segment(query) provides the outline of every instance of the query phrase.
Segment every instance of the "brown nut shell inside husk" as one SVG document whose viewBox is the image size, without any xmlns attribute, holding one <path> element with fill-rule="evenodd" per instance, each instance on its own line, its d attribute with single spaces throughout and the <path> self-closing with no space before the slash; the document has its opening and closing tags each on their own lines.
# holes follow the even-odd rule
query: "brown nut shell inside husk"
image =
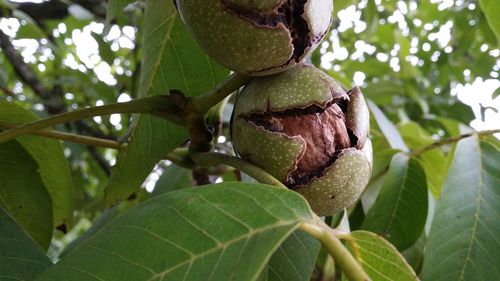
<svg viewBox="0 0 500 281">
<path fill-rule="evenodd" d="M 235 107 L 235 114 L 232 127 L 235 150 L 244 158 L 258 165 L 276 177 L 290 188 L 312 197 L 309 189 L 315 189 L 315 193 L 329 193 L 322 201 L 340 198 L 331 203 L 324 203 L 329 207 L 322 207 L 321 213 L 336 211 L 348 205 L 338 203 L 348 198 L 359 197 L 369 178 L 371 169 L 371 155 L 365 155 L 368 149 L 364 150 L 369 129 L 368 110 L 358 87 L 347 92 L 326 74 L 312 67 L 302 65 L 295 69 L 263 81 L 257 81 L 239 95 Z M 347 185 L 355 196 L 338 196 L 337 185 L 325 186 L 326 183 L 335 184 L 334 178 L 343 179 L 347 177 L 361 186 L 355 191 L 355 187 Z M 341 166 L 337 163 L 341 157 L 353 158 L 352 162 L 360 162 L 355 169 L 346 169 L 347 165 L 343 161 Z M 341 175 L 330 172 L 332 169 L 346 174 Z M 288 84 L 284 82 L 291 78 L 295 79 Z M 319 192 L 318 186 L 323 186 L 323 192 Z M 287 102 L 291 107 L 286 108 Z M 336 182 L 340 185 L 347 184 Z"/>
</svg>

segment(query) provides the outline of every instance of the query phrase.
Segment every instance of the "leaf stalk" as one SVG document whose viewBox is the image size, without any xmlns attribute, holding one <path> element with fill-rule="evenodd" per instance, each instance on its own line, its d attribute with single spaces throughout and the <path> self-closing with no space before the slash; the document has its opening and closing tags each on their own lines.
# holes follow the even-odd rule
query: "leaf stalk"
<svg viewBox="0 0 500 281">
<path fill-rule="evenodd" d="M 349 280 L 354 281 L 367 281 L 371 280 L 360 264 L 342 243 L 335 232 L 335 230 L 331 228 L 316 215 L 312 222 L 304 222 L 299 225 L 299 228 L 319 240 L 325 249 L 327 249 L 337 265 L 340 267 Z"/>
</svg>

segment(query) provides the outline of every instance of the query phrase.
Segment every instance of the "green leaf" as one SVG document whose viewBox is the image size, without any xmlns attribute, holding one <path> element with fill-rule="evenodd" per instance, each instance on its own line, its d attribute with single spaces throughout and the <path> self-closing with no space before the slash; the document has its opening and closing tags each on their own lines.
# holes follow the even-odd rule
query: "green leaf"
<svg viewBox="0 0 500 281">
<path fill-rule="evenodd" d="M 360 1 L 358 0 L 336 0 L 334 3 L 334 12 L 337 13 L 341 10 L 347 8 L 348 6 L 357 4 Z"/>
<path fill-rule="evenodd" d="M 113 66 L 114 60 L 116 56 L 115 51 L 114 53 L 111 49 L 111 45 L 109 42 L 105 42 L 103 38 L 101 37 L 104 35 L 97 34 L 93 32 L 89 34 L 95 39 L 98 44 L 99 55 L 103 61 L 104 61 L 109 64 L 107 65 Z"/>
<path fill-rule="evenodd" d="M 284 241 L 276 251 L 271 258 L 267 267 L 267 278 L 262 280 L 273 281 L 278 281 L 282 280 L 291 281 L 309 281 L 321 246 L 319 241 L 304 232 L 300 230 L 296 230 Z"/>
<path fill-rule="evenodd" d="M 21 24 L 18 31 L 17 30 L 16 37 L 18 39 L 26 38 L 33 39 L 38 39 L 47 38 L 47 36 L 34 20 L 27 14 L 24 12 L 20 10 L 14 10 L 13 12 L 13 16 L 23 22 L 25 24 Z"/>
<path fill-rule="evenodd" d="M 488 22 L 490 27 L 495 34 L 497 38 L 497 41 L 499 47 L 500 45 L 500 19 L 498 16 L 500 13 L 500 6 L 496 0 L 479 0 L 479 3 L 482 10 Z"/>
<path fill-rule="evenodd" d="M 99 217 L 92 222 L 92 226 L 82 234 L 76 239 L 69 244 L 59 256 L 61 258 L 63 257 L 75 249 L 75 248 L 84 243 L 93 236 L 105 226 L 120 214 L 120 206 L 115 206 L 112 208 L 106 209 Z"/>
<path fill-rule="evenodd" d="M 380 177 L 387 172 L 389 166 L 391 161 L 395 154 L 396 154 L 400 151 L 399 150 L 391 149 L 385 149 L 387 150 L 378 151 L 374 151 L 374 158 L 373 164 L 372 179 Z"/>
<path fill-rule="evenodd" d="M 168 192 L 192 186 L 193 184 L 193 180 L 192 171 L 188 169 L 179 166 L 175 164 L 171 164 L 164 169 L 163 173 L 158 180 L 155 185 L 152 195 L 155 196 Z"/>
<path fill-rule="evenodd" d="M 53 222 L 54 226 L 62 230 L 69 228 L 72 223 L 74 204 L 73 185 L 71 173 L 66 157 L 65 158 L 63 147 L 59 141 L 36 136 L 23 136 L 16 139 L 22 145 L 38 164 L 40 175 L 52 201 L 53 212 Z M 12 103 L 4 102 L 0 101 L 0 121 L 16 124 L 28 123 L 38 119 L 35 115 Z"/>
<path fill-rule="evenodd" d="M 38 171 L 39 166 L 29 154 L 16 140 L 0 144 L 0 186 L 0 205 L 10 213 L 14 218 L 31 236 L 39 245 L 42 249 L 46 250 L 49 245 L 52 235 L 53 224 L 52 219 L 52 203 L 48 193 Z"/>
<path fill-rule="evenodd" d="M 21 228 L 5 210 L 0 205 L 0 280 L 32 280 L 38 275 L 51 265 L 50 261 L 37 245 Z"/>
<path fill-rule="evenodd" d="M 275 250 L 293 231 L 301 221 L 312 219 L 312 212 L 304 199 L 295 192 L 259 184 L 235 183 L 220 184 L 180 190 L 152 198 L 129 210 L 109 224 L 86 243 L 80 246 L 43 274 L 37 280 L 64 281 L 93 279 L 110 281 L 118 280 L 255 280 Z"/>
<path fill-rule="evenodd" d="M 449 154 L 445 156 L 443 152 L 438 149 L 434 149 L 418 155 L 418 157 L 425 171 L 428 187 L 435 197 L 438 198 L 445 180 L 447 172 L 450 166 L 453 154 Z M 399 128 L 400 132 L 403 137 L 406 144 L 412 149 L 418 149 L 430 144 L 435 141 L 428 132 L 424 130 L 421 126 L 414 122 L 408 122 Z"/>
<path fill-rule="evenodd" d="M 110 22 L 113 19 L 129 4 L 135 1 L 133 0 L 109 0 L 108 3 L 106 17 L 106 22 Z"/>
<path fill-rule="evenodd" d="M 369 78 L 375 77 L 379 77 L 392 71 L 388 63 L 380 61 L 374 58 L 368 58 L 362 62 L 353 60 L 347 61 L 342 64 L 342 69 L 351 77 L 357 71 L 361 71 Z"/>
<path fill-rule="evenodd" d="M 363 91 L 364 95 L 375 103 L 379 105 L 391 105 L 394 97 L 398 96 L 403 94 L 403 85 L 402 81 L 395 79 L 389 81 L 381 80 L 377 82 L 368 83 L 367 87 Z"/>
<path fill-rule="evenodd" d="M 144 43 L 140 92 L 142 96 L 166 94 L 173 89 L 180 90 L 189 96 L 197 96 L 211 89 L 227 75 L 228 71 L 213 63 L 198 47 L 178 16 L 172 1 L 154 0 L 146 2 L 146 11 L 144 27 Z M 140 116 L 136 127 L 132 135 L 127 151 L 120 155 L 117 165 L 113 171 L 110 183 L 107 189 L 107 200 L 112 204 L 125 199 L 138 190 L 145 179 L 156 163 L 168 153 L 187 140 L 188 136 L 187 131 L 183 128 L 158 118 L 147 116 Z"/>
<path fill-rule="evenodd" d="M 355 255 L 359 253 L 359 259 L 364 269 L 373 281 L 385 281 L 389 280 L 398 281 L 405 281 L 418 280 L 418 278 L 411 267 L 407 263 L 398 251 L 388 242 L 376 234 L 365 231 L 356 231 L 351 233 L 351 236 L 354 242 L 357 246 L 357 250 L 353 251 L 353 247 L 348 243 L 348 247 Z"/>
<path fill-rule="evenodd" d="M 392 159 L 389 171 L 385 177 L 381 191 L 373 206 L 368 212 L 362 226 L 363 229 L 375 232 L 387 239 L 401 251 L 407 249 L 417 241 L 421 234 L 424 228 L 427 214 L 428 196 L 425 174 L 418 160 L 410 158 L 402 153 L 398 153 Z"/>
<path fill-rule="evenodd" d="M 392 123 L 385 115 L 376 104 L 369 100 L 367 101 L 368 105 L 379 127 L 389 143 L 393 149 L 398 149 L 402 151 L 407 152 L 408 148 L 404 142 L 396 127 Z"/>
<path fill-rule="evenodd" d="M 431 228 L 424 258 L 423 273 L 423 279 L 439 281 L 454 280 L 497 280 L 500 275 L 500 242 L 498 238 L 500 231 L 500 187 L 500 161 L 500 151 L 487 143 L 480 143 L 476 137 L 470 137 L 459 142 L 456 148 L 455 155 L 440 198 L 436 206 L 435 216 Z"/>
<path fill-rule="evenodd" d="M 363 18 L 367 25 L 367 29 L 364 33 L 363 31 L 363 36 L 365 36 L 365 38 L 371 38 L 372 35 L 376 32 L 378 25 L 378 18 L 379 20 L 377 9 L 377 5 L 374 0 L 368 0 L 367 6 L 363 9 Z M 387 66 L 389 69 L 388 65 Z"/>
<path fill-rule="evenodd" d="M 495 100 L 499 95 L 500 97 L 500 87 L 498 87 L 493 93 L 491 98 L 493 99 L 491 100 Z"/>
<path fill-rule="evenodd" d="M 409 264 L 410 264 L 415 271 L 418 272 L 422 269 L 421 268 L 423 260 L 423 255 L 424 249 L 426 242 L 426 237 L 425 233 L 423 233 L 417 242 L 414 244 L 409 248 L 402 252 L 401 253 Z"/>
</svg>

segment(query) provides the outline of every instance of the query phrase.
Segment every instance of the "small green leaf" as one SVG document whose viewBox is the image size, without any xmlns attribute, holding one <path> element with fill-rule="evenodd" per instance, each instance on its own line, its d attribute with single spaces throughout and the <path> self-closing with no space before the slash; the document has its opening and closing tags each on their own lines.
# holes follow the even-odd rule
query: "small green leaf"
<svg viewBox="0 0 500 281">
<path fill-rule="evenodd" d="M 16 34 L 16 38 L 19 39 L 25 38 L 34 39 L 38 39 L 47 38 L 47 36 L 43 31 L 37 24 L 29 15 L 24 12 L 20 10 L 14 10 L 13 12 L 13 16 L 23 22 L 19 28 L 18 32 Z"/>
<path fill-rule="evenodd" d="M 146 11 L 144 27 L 142 72 L 140 87 L 141 96 L 168 94 L 169 90 L 177 89 L 189 96 L 197 96 L 209 90 L 227 76 L 229 72 L 212 62 L 198 47 L 179 17 L 172 1 L 152 0 L 146 2 Z M 120 200 L 124 200 L 138 190 L 156 163 L 162 159 L 168 153 L 187 140 L 188 136 L 187 131 L 183 128 L 156 117 L 140 116 L 130 141 L 127 151 L 120 155 L 117 165 L 113 170 L 111 179 L 107 189 L 106 196 L 109 203 L 113 204 Z"/>
<path fill-rule="evenodd" d="M 479 0 L 479 3 L 482 10 L 488 22 L 490 27 L 495 34 L 497 38 L 497 43 L 499 47 L 500 45 L 500 19 L 498 16 L 500 13 L 500 4 L 499 6 L 497 0 Z"/>
<path fill-rule="evenodd" d="M 29 153 L 38 164 L 40 175 L 51 198 L 53 209 L 53 220 L 54 226 L 63 229 L 69 228 L 72 223 L 74 204 L 73 185 L 71 172 L 66 157 L 65 158 L 63 147 L 59 141 L 36 136 L 23 136 L 16 139 Z M 16 124 L 28 123 L 38 119 L 35 115 L 15 104 L 0 101 L 0 121 Z"/>
<path fill-rule="evenodd" d="M 500 187 L 500 154 L 499 150 L 487 143 L 480 143 L 476 137 L 470 137 L 459 142 L 456 148 L 455 155 L 440 198 L 436 206 L 435 216 L 431 228 L 425 252 L 422 279 L 439 281 L 456 280 L 497 280 L 500 275 L 500 243 L 498 237 L 500 230 Z"/>
<path fill-rule="evenodd" d="M 499 95 L 500 97 L 500 87 L 498 87 L 493 93 L 491 98 L 493 99 L 491 100 L 495 100 Z"/>
<path fill-rule="evenodd" d="M 377 9 L 377 5 L 374 0 L 368 0 L 367 6 L 363 9 L 363 18 L 367 25 L 367 29 L 363 34 L 363 36 L 367 36 L 364 38 L 371 38 L 372 35 L 376 32 L 378 25 L 379 13 L 378 15 Z M 386 64 L 388 69 L 389 68 L 388 64 Z"/>
<path fill-rule="evenodd" d="M 109 42 L 105 42 L 101 35 L 100 34 L 90 33 L 91 36 L 95 39 L 98 44 L 99 55 L 103 61 L 107 63 L 111 66 L 113 65 L 116 55 L 111 49 L 111 45 Z"/>
<path fill-rule="evenodd" d="M 0 204 L 31 236 L 39 245 L 42 249 L 46 250 L 49 245 L 52 235 L 53 224 L 52 221 L 52 202 L 38 171 L 39 166 L 29 154 L 16 140 L 0 144 Z"/>
<path fill-rule="evenodd" d="M 419 280 L 415 273 L 398 251 L 388 242 L 376 234 L 365 231 L 356 231 L 351 233 L 351 237 L 356 245 L 356 250 L 348 243 L 348 247 L 355 255 L 359 254 L 359 259 L 364 269 L 372 279 L 372 281 L 385 281 L 389 280 L 398 281 L 410 281 Z"/>
<path fill-rule="evenodd" d="M 402 151 L 407 152 L 408 148 L 404 142 L 396 127 L 392 123 L 385 115 L 376 104 L 369 100 L 367 102 L 370 109 L 379 127 L 389 143 L 393 149 L 398 149 Z"/>
<path fill-rule="evenodd" d="M 110 22 L 113 19 L 129 4 L 135 1 L 133 0 L 109 0 L 108 3 L 106 17 L 106 22 Z"/>
<path fill-rule="evenodd" d="M 52 264 L 50 261 L 33 240 L 28 236 L 5 210 L 0 205 L 0 280 L 33 280 L 39 274 Z"/>
<path fill-rule="evenodd" d="M 399 153 L 394 156 L 391 162 L 390 169 L 385 177 L 381 191 L 373 206 L 368 212 L 361 228 L 378 233 L 395 245 L 400 250 L 405 250 L 416 242 L 420 236 L 424 228 L 427 214 L 428 196 L 425 174 L 418 160 L 409 158 L 405 154 Z"/>
<path fill-rule="evenodd" d="M 358 0 L 336 0 L 334 3 L 334 12 L 337 13 L 341 10 L 346 8 L 351 5 L 355 5 L 360 1 Z"/>
<path fill-rule="evenodd" d="M 37 280 L 64 281 L 93 279 L 110 281 L 117 280 L 236 280 L 243 281 L 256 279 L 274 251 L 296 228 L 301 221 L 312 219 L 312 212 L 304 199 L 295 192 L 260 184 L 234 183 L 219 184 L 175 191 L 150 199 L 127 211 L 100 231 L 91 239 L 77 248 L 40 276 Z"/>
<path fill-rule="evenodd" d="M 262 279 L 269 281 L 278 281 L 282 280 L 291 281 L 309 281 L 321 246 L 319 241 L 304 232 L 300 230 L 296 230 L 284 241 L 276 251 L 271 258 L 267 267 L 267 279 Z"/>
<path fill-rule="evenodd" d="M 163 173 L 158 180 L 155 185 L 152 195 L 155 196 L 168 192 L 192 186 L 193 184 L 193 180 L 192 171 L 188 169 L 179 166 L 175 164 L 171 164 L 164 169 Z"/>
</svg>

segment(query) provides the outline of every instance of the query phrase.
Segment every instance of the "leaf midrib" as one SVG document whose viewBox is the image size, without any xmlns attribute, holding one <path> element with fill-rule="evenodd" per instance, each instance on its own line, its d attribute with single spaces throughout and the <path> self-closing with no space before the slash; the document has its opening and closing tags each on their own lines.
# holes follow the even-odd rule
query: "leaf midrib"
<svg viewBox="0 0 500 281">
<path fill-rule="evenodd" d="M 480 174 L 478 180 L 478 194 L 476 200 L 476 209 L 474 215 L 474 222 L 472 230 L 471 238 L 467 249 L 467 253 L 464 260 L 464 264 L 461 271 L 459 279 L 460 281 L 464 281 L 465 271 L 468 265 L 472 248 L 476 239 L 475 238 L 477 230 L 477 225 L 479 220 L 479 216 L 481 204 L 483 188 L 484 184 L 483 179 L 483 166 L 482 155 L 480 145 L 475 138 L 475 143 L 477 147 L 479 159 L 479 172 Z"/>
<path fill-rule="evenodd" d="M 176 13 L 174 9 L 171 15 L 167 18 L 166 22 L 170 20 L 169 26 L 168 27 L 165 33 L 165 37 L 162 41 L 161 48 L 158 56 L 154 63 L 154 64 L 150 71 L 146 74 L 144 78 L 151 73 L 156 73 L 157 70 L 161 63 L 162 54 L 166 51 L 165 50 L 168 40 L 171 38 L 170 34 L 172 29 L 175 24 Z M 147 85 L 144 89 L 144 95 L 148 96 L 147 95 L 153 84 L 153 77 L 151 76 L 146 83 L 147 83 Z M 152 31 L 151 34 L 153 33 Z"/>
<path fill-rule="evenodd" d="M 219 243 L 213 248 L 195 255 L 193 255 L 188 259 L 162 272 L 158 272 L 146 281 L 151 281 L 159 277 L 163 278 L 167 274 L 187 264 L 191 264 L 202 257 L 221 249 L 225 249 L 227 247 L 244 239 L 248 239 L 254 235 L 259 234 L 271 229 L 276 228 L 287 226 L 294 224 L 298 225 L 299 220 L 295 221 L 286 221 L 276 224 L 270 225 L 252 230 L 243 235 L 241 235 L 226 241 L 223 243 Z M 295 227 L 290 231 L 292 231 L 297 227 Z"/>
<path fill-rule="evenodd" d="M 405 166 L 405 170 L 404 175 L 402 179 L 402 188 L 399 189 L 397 198 L 396 203 L 391 214 L 390 219 L 386 227 L 384 232 L 386 232 L 390 231 L 392 225 L 397 211 L 398 210 L 402 195 L 404 190 L 406 190 L 406 183 L 408 175 L 409 165 L 409 163 L 410 159 L 406 158 L 405 159 L 406 161 Z"/>
</svg>

